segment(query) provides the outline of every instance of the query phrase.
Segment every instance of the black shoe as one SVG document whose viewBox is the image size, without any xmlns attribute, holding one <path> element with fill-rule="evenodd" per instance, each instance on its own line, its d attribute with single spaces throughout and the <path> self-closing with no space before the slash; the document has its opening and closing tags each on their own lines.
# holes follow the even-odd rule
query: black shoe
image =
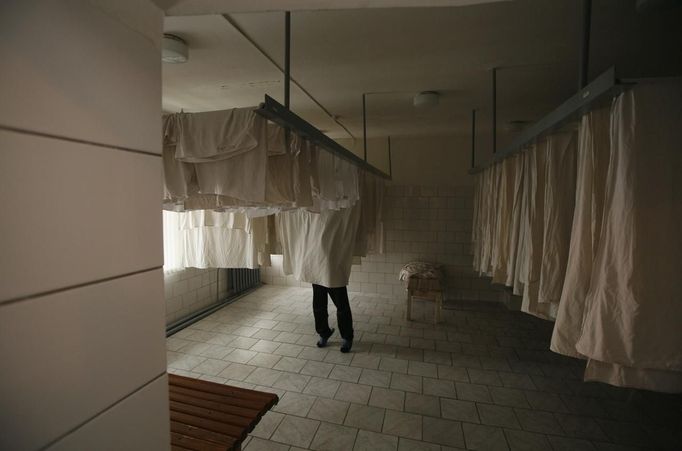
<svg viewBox="0 0 682 451">
<path fill-rule="evenodd" d="M 353 341 L 352 339 L 348 340 L 347 339 L 343 339 L 343 342 L 341 347 L 340 350 L 343 353 L 349 353 L 352 347 Z"/>
<path fill-rule="evenodd" d="M 334 331 L 333 327 L 326 336 L 321 335 L 320 338 L 317 343 L 317 347 L 322 348 L 327 346 L 327 342 L 334 332 Z"/>
</svg>

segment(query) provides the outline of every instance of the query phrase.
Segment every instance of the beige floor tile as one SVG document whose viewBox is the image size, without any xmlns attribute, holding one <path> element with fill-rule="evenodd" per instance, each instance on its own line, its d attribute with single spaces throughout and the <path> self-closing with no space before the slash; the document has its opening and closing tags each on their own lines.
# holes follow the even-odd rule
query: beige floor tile
<svg viewBox="0 0 682 451">
<path fill-rule="evenodd" d="M 443 418 L 474 423 L 479 423 L 479 418 L 475 403 L 468 401 L 464 401 L 452 399 L 441 398 L 441 414 Z"/>
<path fill-rule="evenodd" d="M 472 401 L 479 402 L 492 402 L 492 399 L 488 390 L 488 387 L 483 385 L 455 382 L 456 391 L 459 399 Z"/>
<path fill-rule="evenodd" d="M 302 374 L 327 378 L 334 367 L 333 364 L 326 363 L 318 361 L 307 361 L 305 365 L 301 368 L 300 373 Z M 302 355 L 304 351 L 303 350 Z"/>
<path fill-rule="evenodd" d="M 405 399 L 405 411 L 418 414 L 439 417 L 441 416 L 439 398 L 432 396 L 428 396 L 407 392 Z"/>
<path fill-rule="evenodd" d="M 242 364 L 246 363 L 258 354 L 254 351 L 242 349 L 236 349 L 228 354 L 223 358 L 224 360 L 236 363 L 240 363 Z"/>
<path fill-rule="evenodd" d="M 280 371 L 267 368 L 263 368 L 259 367 L 249 374 L 244 380 L 246 382 L 266 386 L 272 386 L 275 382 L 283 373 Z"/>
<path fill-rule="evenodd" d="M 404 407 L 405 392 L 398 390 L 387 389 L 378 387 L 374 387 L 372 390 L 371 396 L 369 400 L 369 405 L 377 407 L 402 411 Z"/>
<path fill-rule="evenodd" d="M 501 428 L 465 423 L 463 425 L 463 430 L 467 449 L 474 450 L 505 451 L 509 450 L 505 437 Z"/>
<path fill-rule="evenodd" d="M 257 367 L 238 363 L 231 363 L 222 371 L 217 376 L 233 380 L 244 381 Z"/>
<path fill-rule="evenodd" d="M 479 403 L 477 405 L 480 418 L 482 423 L 487 425 L 504 427 L 514 429 L 520 429 L 520 426 L 516 418 L 516 416 L 512 408 L 490 404 Z"/>
<path fill-rule="evenodd" d="M 362 384 L 388 388 L 390 384 L 391 378 L 391 373 L 386 371 L 372 370 L 364 368 L 358 383 Z"/>
<path fill-rule="evenodd" d="M 305 346 L 304 348 L 298 356 L 298 357 L 303 359 L 322 362 L 327 355 L 331 350 L 327 348 L 320 348 L 309 346 Z M 317 341 L 314 338 L 313 342 Z"/>
<path fill-rule="evenodd" d="M 437 367 L 435 364 L 415 361 L 410 361 L 408 365 L 408 374 L 434 378 L 437 378 Z"/>
<path fill-rule="evenodd" d="M 273 369 L 295 373 L 299 372 L 308 361 L 301 359 L 294 357 L 289 357 L 283 356 L 273 367 Z"/>
<path fill-rule="evenodd" d="M 423 380 L 423 394 L 430 395 L 442 397 L 457 398 L 456 393 L 453 381 L 438 379 L 429 378 L 425 377 Z"/>
<path fill-rule="evenodd" d="M 244 451 L 289 451 L 290 449 L 289 445 L 285 445 L 256 437 L 252 437 L 249 441 L 247 445 L 245 446 Z"/>
<path fill-rule="evenodd" d="M 280 388 L 284 390 L 291 391 L 302 392 L 305 387 L 310 380 L 310 376 L 295 374 L 291 373 L 283 372 L 277 380 L 273 383 L 273 387 Z"/>
<path fill-rule="evenodd" d="M 282 421 L 270 439 L 274 441 L 304 448 L 308 448 L 319 426 L 320 422 L 318 421 L 287 415 Z"/>
<path fill-rule="evenodd" d="M 247 364 L 263 368 L 271 368 L 283 357 L 272 354 L 264 353 L 259 352 L 259 353 L 250 360 Z"/>
<path fill-rule="evenodd" d="M 405 438 L 400 438 L 399 440 L 398 451 L 441 451 L 441 447 L 439 445 Z"/>
<path fill-rule="evenodd" d="M 309 412 L 316 400 L 315 396 L 293 392 L 286 392 L 281 398 L 278 403 L 274 406 L 274 410 L 281 413 L 305 417 Z"/>
<path fill-rule="evenodd" d="M 343 424 L 349 407 L 350 403 L 326 398 L 317 398 L 308 414 L 308 418 L 339 424 Z"/>
<path fill-rule="evenodd" d="M 334 399 L 361 404 L 367 404 L 372 390 L 371 386 L 342 382 L 339 387 Z"/>
<path fill-rule="evenodd" d="M 400 412 L 392 410 L 386 410 L 382 432 L 388 434 L 409 438 L 417 440 L 421 440 L 422 432 L 422 417 L 416 414 Z"/>
<path fill-rule="evenodd" d="M 284 417 L 286 415 L 271 410 L 264 415 L 250 434 L 250 435 L 264 439 L 269 439 L 273 433 Z"/>
<path fill-rule="evenodd" d="M 390 372 L 406 374 L 407 372 L 408 364 L 407 360 L 391 358 L 386 357 L 382 357 L 379 365 L 379 369 L 385 371 L 390 371 Z"/>
<path fill-rule="evenodd" d="M 347 451 L 353 448 L 358 430 L 354 428 L 328 423 L 321 423 L 310 446 L 310 449 L 324 451 Z"/>
<path fill-rule="evenodd" d="M 258 352 L 266 353 L 270 354 L 281 345 L 281 343 L 263 339 L 261 339 L 250 348 L 250 350 Z"/>
<path fill-rule="evenodd" d="M 348 382 L 357 383 L 362 373 L 362 368 L 359 368 L 342 365 L 335 365 L 329 375 L 329 378 L 343 381 Z"/>
<path fill-rule="evenodd" d="M 286 343 L 282 343 L 279 347 L 275 349 L 272 353 L 278 355 L 292 357 L 296 357 L 300 354 L 303 349 L 303 346 L 299 345 Z"/>
<path fill-rule="evenodd" d="M 391 379 L 390 388 L 400 390 L 407 391 L 405 392 L 422 393 L 422 377 L 413 375 L 401 374 L 393 374 Z"/>
<path fill-rule="evenodd" d="M 443 365 L 438 365 L 438 379 L 445 379 L 459 382 L 463 382 L 468 383 L 469 381 L 467 370 L 465 368 L 461 368 Z"/>
<path fill-rule="evenodd" d="M 359 430 L 358 433 L 353 451 L 393 451 L 397 450 L 398 444 L 398 437 L 363 430 Z"/>
<path fill-rule="evenodd" d="M 464 447 L 464 437 L 462 429 L 462 425 L 460 422 L 423 416 L 423 440 L 429 442 L 435 443 L 448 446 L 459 447 Z"/>
<path fill-rule="evenodd" d="M 361 429 L 377 432 L 381 432 L 386 409 L 381 408 L 356 404 L 350 404 L 344 424 Z"/>
<path fill-rule="evenodd" d="M 377 369 L 380 361 L 380 357 L 372 355 L 366 354 L 355 354 L 351 362 L 351 366 L 364 368 L 371 369 Z"/>
<path fill-rule="evenodd" d="M 208 358 L 192 369 L 194 372 L 203 373 L 201 374 L 211 375 L 215 376 L 222 372 L 230 363 L 222 360 Z"/>
<path fill-rule="evenodd" d="M 311 379 L 303 391 L 305 393 L 329 398 L 333 398 L 339 388 L 340 384 L 339 381 L 323 378 L 316 377 L 312 377 Z"/>
</svg>

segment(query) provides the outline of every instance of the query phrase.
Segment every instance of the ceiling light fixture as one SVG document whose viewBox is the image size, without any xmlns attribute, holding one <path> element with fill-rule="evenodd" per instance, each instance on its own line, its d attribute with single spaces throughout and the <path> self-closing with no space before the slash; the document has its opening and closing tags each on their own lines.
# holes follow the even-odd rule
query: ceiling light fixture
<svg viewBox="0 0 682 451">
<path fill-rule="evenodd" d="M 431 107 L 439 104 L 439 94 L 434 91 L 424 91 L 419 93 L 414 97 L 413 102 L 414 107 Z"/>
<path fill-rule="evenodd" d="M 187 43 L 180 37 L 170 34 L 163 34 L 162 55 L 162 61 L 166 63 L 185 63 L 188 59 L 189 52 Z"/>
</svg>

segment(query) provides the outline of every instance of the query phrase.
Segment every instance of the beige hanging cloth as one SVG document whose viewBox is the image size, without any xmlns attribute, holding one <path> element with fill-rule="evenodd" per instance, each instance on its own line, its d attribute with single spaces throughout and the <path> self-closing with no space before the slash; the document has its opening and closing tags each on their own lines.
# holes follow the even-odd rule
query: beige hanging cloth
<svg viewBox="0 0 682 451">
<path fill-rule="evenodd" d="M 669 83 L 652 85 L 642 84 L 620 95 L 614 102 L 611 114 L 611 152 L 605 192 L 604 217 L 583 323 L 582 333 L 576 345 L 577 351 L 590 359 L 586 378 L 627 386 L 663 391 L 682 391 L 682 326 L 682 282 L 679 259 L 682 254 L 682 178 L 682 153 L 679 146 L 682 141 L 682 85 Z"/>
<path fill-rule="evenodd" d="M 590 112 L 582 117 L 578 134 L 576 197 L 571 234 L 571 240 L 565 278 L 550 347 L 552 351 L 574 357 L 581 357 L 574 348 L 581 331 L 586 297 L 590 286 L 592 269 L 601 230 L 604 198 L 604 191 L 610 152 L 609 134 L 610 108 L 603 108 Z"/>
<path fill-rule="evenodd" d="M 498 201 L 496 212 L 495 235 L 494 246 L 491 257 L 492 277 L 492 283 L 505 284 L 508 278 L 507 273 L 512 231 L 514 226 L 512 220 L 516 172 L 515 171 L 515 157 L 510 157 L 497 164 L 499 173 L 497 193 L 496 197 Z"/>
<path fill-rule="evenodd" d="M 529 206 L 531 178 L 529 175 L 531 157 L 527 148 L 520 155 L 520 167 L 516 169 L 522 173 L 522 183 L 519 190 L 520 203 L 518 223 L 518 241 L 515 252 L 516 253 L 514 271 L 513 290 L 513 294 L 517 296 L 522 296 L 524 291 L 524 285 L 527 280 L 528 260 L 527 244 L 529 239 Z"/>
<path fill-rule="evenodd" d="M 543 220 L 543 235 L 542 260 L 538 290 L 538 298 L 539 308 L 543 315 L 551 319 L 555 318 L 561 295 L 570 245 L 571 229 L 575 199 L 575 173 L 577 138 L 576 131 L 554 133 L 547 138 L 547 146 L 545 152 L 545 174 Z"/>
<path fill-rule="evenodd" d="M 528 198 L 528 208 L 526 238 L 526 252 L 524 265 L 524 289 L 521 310 L 528 313 L 544 318 L 548 317 L 547 312 L 538 303 L 538 295 L 543 254 L 544 226 L 544 216 L 545 156 L 547 141 L 531 145 L 528 154 L 528 163 L 526 175 L 529 179 L 528 190 L 525 194 Z"/>
<path fill-rule="evenodd" d="M 517 277 L 517 266 L 518 248 L 521 236 L 521 216 L 523 197 L 522 199 L 523 175 L 523 168 L 524 158 L 523 154 L 518 154 L 511 157 L 511 170 L 514 174 L 513 179 L 514 180 L 511 193 L 512 199 L 512 204 L 510 218 L 508 247 L 507 254 L 506 275 L 505 286 L 514 287 Z"/>
</svg>

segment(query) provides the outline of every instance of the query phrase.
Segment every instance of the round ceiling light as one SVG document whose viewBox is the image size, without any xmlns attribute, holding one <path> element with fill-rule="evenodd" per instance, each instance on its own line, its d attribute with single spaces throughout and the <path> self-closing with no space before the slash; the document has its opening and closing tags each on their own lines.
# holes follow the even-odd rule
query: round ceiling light
<svg viewBox="0 0 682 451">
<path fill-rule="evenodd" d="M 187 61 L 189 52 L 187 43 L 180 37 L 170 34 L 164 34 L 162 48 L 162 61 L 168 63 L 183 63 Z"/>
<path fill-rule="evenodd" d="M 434 91 L 424 91 L 419 93 L 414 97 L 413 102 L 414 107 L 428 107 L 438 105 L 439 101 L 439 94 Z"/>
</svg>

